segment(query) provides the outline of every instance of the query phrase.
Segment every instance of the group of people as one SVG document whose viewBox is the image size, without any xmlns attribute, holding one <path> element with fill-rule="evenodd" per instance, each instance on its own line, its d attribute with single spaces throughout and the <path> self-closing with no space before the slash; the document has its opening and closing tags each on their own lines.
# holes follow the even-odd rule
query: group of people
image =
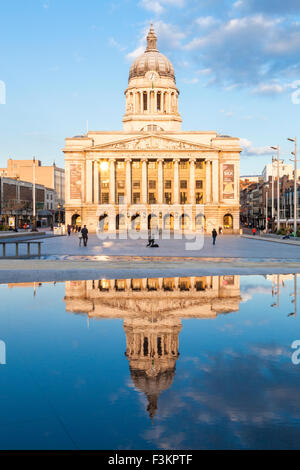
<svg viewBox="0 0 300 470">
<path fill-rule="evenodd" d="M 74 229 L 72 230 L 72 226 L 68 224 L 67 226 L 67 230 L 68 236 L 70 236 L 72 231 L 74 231 L 77 232 L 79 241 L 79 246 L 81 246 L 83 240 L 83 246 L 87 247 L 88 237 L 88 230 L 85 224 L 83 228 L 76 226 L 76 227 L 75 231 Z"/>
</svg>

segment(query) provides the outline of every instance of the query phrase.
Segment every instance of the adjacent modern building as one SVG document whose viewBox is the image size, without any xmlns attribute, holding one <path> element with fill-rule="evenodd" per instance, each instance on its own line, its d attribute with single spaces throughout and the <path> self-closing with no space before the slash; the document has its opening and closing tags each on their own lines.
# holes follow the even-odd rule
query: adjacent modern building
<svg viewBox="0 0 300 470">
<path fill-rule="evenodd" d="M 12 225 L 18 227 L 22 227 L 25 223 L 29 224 L 32 222 L 33 212 L 33 184 L 25 181 L 21 181 L 17 179 L 4 177 L 0 177 L 0 225 Z M 41 223 L 41 225 L 48 225 L 53 222 L 55 212 L 54 203 L 56 192 L 52 189 L 37 184 L 35 187 L 36 211 L 37 218 Z"/>
<path fill-rule="evenodd" d="M 239 164 L 241 148 L 238 138 L 221 135 L 214 131 L 185 131 L 181 129 L 182 119 L 179 112 L 179 91 L 176 84 L 174 68 L 169 60 L 158 51 L 156 35 L 151 25 L 147 38 L 147 47 L 144 53 L 134 61 L 130 69 L 128 85 L 125 91 L 125 113 L 123 119 L 123 131 L 91 131 L 84 135 L 67 138 L 65 145 L 66 196 L 65 207 L 67 224 L 78 225 L 87 224 L 90 231 L 95 231 L 100 224 L 104 230 L 112 232 L 128 228 L 133 222 L 136 229 L 145 230 L 154 227 L 179 231 L 185 229 L 192 231 L 222 227 L 231 232 L 239 232 Z"/>
<path fill-rule="evenodd" d="M 64 205 L 65 193 L 65 173 L 64 169 L 58 167 L 54 164 L 50 166 L 43 166 L 40 160 L 17 160 L 9 158 L 7 162 L 7 168 L 0 168 L 0 176 L 17 179 L 28 182 L 33 183 L 34 173 L 35 175 L 35 183 L 54 190 L 56 194 L 54 202 L 55 210 L 58 204 Z M 33 170 L 35 165 L 35 171 Z"/>
</svg>

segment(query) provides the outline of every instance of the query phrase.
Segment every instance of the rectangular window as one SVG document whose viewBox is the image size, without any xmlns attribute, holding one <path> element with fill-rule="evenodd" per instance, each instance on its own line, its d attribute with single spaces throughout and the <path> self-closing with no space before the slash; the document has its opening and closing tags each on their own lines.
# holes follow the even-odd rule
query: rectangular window
<svg viewBox="0 0 300 470">
<path fill-rule="evenodd" d="M 122 161 L 118 161 L 117 164 L 117 168 L 120 169 L 124 169 L 124 162 Z"/>
<path fill-rule="evenodd" d="M 165 195 L 165 204 L 172 204 L 172 193 L 168 192 L 165 192 L 164 197 Z"/>
<path fill-rule="evenodd" d="M 183 189 L 187 189 L 187 180 L 180 180 L 180 188 Z"/>
<path fill-rule="evenodd" d="M 133 188 L 140 188 L 140 181 L 136 181 L 138 180 L 134 181 L 133 182 Z"/>
<path fill-rule="evenodd" d="M 102 205 L 103 204 L 108 204 L 109 202 L 109 193 L 102 193 L 101 198 Z"/>
<path fill-rule="evenodd" d="M 139 169 L 140 167 L 140 162 L 138 161 L 133 161 L 132 164 L 132 168 Z"/>
<path fill-rule="evenodd" d="M 203 161 L 201 161 L 197 160 L 196 163 L 196 169 L 203 169 Z"/>
<path fill-rule="evenodd" d="M 171 189 L 172 185 L 172 181 L 170 180 L 166 180 L 165 183 L 165 188 L 167 189 Z"/>
<path fill-rule="evenodd" d="M 185 192 L 180 192 L 180 204 L 186 204 L 187 200 L 187 193 Z"/>
<path fill-rule="evenodd" d="M 156 202 L 155 193 L 149 193 L 149 204 L 156 204 Z"/>
<path fill-rule="evenodd" d="M 156 162 L 154 161 L 150 161 L 148 164 L 148 168 L 151 169 L 156 169 Z"/>
<path fill-rule="evenodd" d="M 202 189 L 203 187 L 203 181 L 201 180 L 196 180 L 196 189 Z"/>
<path fill-rule="evenodd" d="M 125 187 L 125 181 L 123 180 L 119 180 L 117 183 L 118 190 L 119 189 L 124 189 Z"/>
<path fill-rule="evenodd" d="M 103 180 L 101 183 L 101 187 L 104 189 L 108 189 L 109 187 L 109 180 Z"/>
<path fill-rule="evenodd" d="M 187 169 L 188 165 L 187 166 L 187 161 L 180 161 L 180 168 L 183 169 Z"/>
<path fill-rule="evenodd" d="M 173 164 L 172 160 L 168 160 L 170 161 L 165 161 L 164 165 L 165 169 L 171 169 L 173 168 Z"/>
<path fill-rule="evenodd" d="M 149 180 L 149 189 L 156 189 L 156 181 L 154 180 Z"/>
<path fill-rule="evenodd" d="M 133 196 L 133 204 L 139 204 L 140 202 L 140 193 L 135 193 L 134 191 Z"/>
</svg>

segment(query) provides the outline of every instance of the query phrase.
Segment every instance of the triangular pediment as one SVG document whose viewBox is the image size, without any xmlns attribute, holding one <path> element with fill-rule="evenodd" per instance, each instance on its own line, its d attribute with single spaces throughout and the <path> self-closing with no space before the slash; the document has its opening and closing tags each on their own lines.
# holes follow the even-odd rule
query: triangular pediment
<svg viewBox="0 0 300 470">
<path fill-rule="evenodd" d="M 171 137 L 154 134 L 148 134 L 143 136 L 138 136 L 99 145 L 94 146 L 92 150 L 111 150 L 115 151 L 122 150 L 141 150 L 143 151 L 160 150 L 167 151 L 165 150 L 192 151 L 190 150 L 218 151 L 218 148 L 203 144 L 201 144 Z"/>
</svg>

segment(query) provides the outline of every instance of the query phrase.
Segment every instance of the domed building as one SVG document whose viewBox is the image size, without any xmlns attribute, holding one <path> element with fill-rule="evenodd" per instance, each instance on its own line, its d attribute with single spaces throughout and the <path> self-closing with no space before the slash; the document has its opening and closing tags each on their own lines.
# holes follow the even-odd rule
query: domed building
<svg viewBox="0 0 300 470">
<path fill-rule="evenodd" d="M 66 194 L 66 223 L 74 225 L 86 224 L 90 231 L 122 232 L 131 228 L 141 231 L 153 228 L 161 230 L 194 232 L 203 230 L 209 232 L 214 228 L 222 227 L 224 232 L 239 233 L 239 163 L 241 148 L 238 138 L 221 135 L 214 131 L 181 131 L 182 119 L 179 112 L 179 91 L 177 87 L 173 65 L 157 48 L 157 37 L 152 25 L 147 36 L 146 51 L 136 59 L 130 67 L 128 85 L 125 91 L 125 112 L 123 118 L 123 131 L 90 131 L 85 135 L 67 138 L 65 148 Z"/>
</svg>

